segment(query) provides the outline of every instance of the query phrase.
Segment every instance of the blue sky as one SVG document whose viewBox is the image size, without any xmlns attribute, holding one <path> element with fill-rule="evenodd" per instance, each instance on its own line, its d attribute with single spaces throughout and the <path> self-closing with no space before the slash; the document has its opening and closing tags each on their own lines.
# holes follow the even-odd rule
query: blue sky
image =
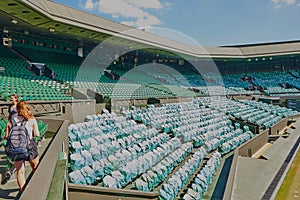
<svg viewBox="0 0 300 200">
<path fill-rule="evenodd" d="M 137 28 L 146 27 L 156 27 L 173 30 L 182 34 L 186 35 L 194 40 L 199 44 L 205 46 L 212 46 L 269 42 L 296 40 L 300 40 L 300 0 L 172 0 L 75 0 L 53 0 L 55 1 L 111 20 L 117 22 L 123 23 Z"/>
</svg>

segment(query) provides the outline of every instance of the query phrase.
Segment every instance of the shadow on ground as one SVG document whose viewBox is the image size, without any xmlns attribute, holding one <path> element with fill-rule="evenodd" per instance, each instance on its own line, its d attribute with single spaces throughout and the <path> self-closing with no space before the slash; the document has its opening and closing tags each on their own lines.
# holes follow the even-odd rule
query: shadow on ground
<svg viewBox="0 0 300 200">
<path fill-rule="evenodd" d="M 227 158 L 226 159 L 223 166 L 222 170 L 216 184 L 214 191 L 212 195 L 211 200 L 222 200 L 225 191 L 226 185 L 230 170 L 232 162 L 233 156 L 235 154 L 233 154 Z"/>
<path fill-rule="evenodd" d="M 19 199 L 19 195 L 16 196 L 15 194 L 13 195 L 10 194 L 12 193 L 19 192 L 19 189 L 0 189 L 0 199 Z"/>
</svg>

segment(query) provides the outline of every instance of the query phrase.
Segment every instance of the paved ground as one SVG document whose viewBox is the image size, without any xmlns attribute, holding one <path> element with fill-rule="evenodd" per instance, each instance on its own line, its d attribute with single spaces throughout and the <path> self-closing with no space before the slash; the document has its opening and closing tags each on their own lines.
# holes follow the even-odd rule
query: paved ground
<svg viewBox="0 0 300 200">
<path fill-rule="evenodd" d="M 257 200 L 261 199 L 272 181 L 274 177 L 282 165 L 288 154 L 294 145 L 296 141 L 300 134 L 300 119 L 295 124 L 296 129 L 289 129 L 288 132 L 291 133 L 289 137 L 285 138 L 281 137 L 261 155 L 269 159 L 266 160 L 253 158 L 243 157 L 238 157 L 237 166 L 237 170 L 233 188 L 233 193 L 232 200 Z"/>
</svg>

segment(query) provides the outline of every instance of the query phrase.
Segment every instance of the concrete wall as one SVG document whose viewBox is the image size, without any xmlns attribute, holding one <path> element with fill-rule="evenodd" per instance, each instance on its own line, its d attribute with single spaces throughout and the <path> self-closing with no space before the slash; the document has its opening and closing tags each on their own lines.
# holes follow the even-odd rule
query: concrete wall
<svg viewBox="0 0 300 200">
<path fill-rule="evenodd" d="M 128 110 L 132 107 L 130 106 L 134 106 L 138 109 L 142 109 L 146 108 L 147 104 L 147 99 L 112 99 L 111 102 L 111 112 L 120 113 L 120 109 L 121 107 L 125 107 L 126 110 Z"/>
<path fill-rule="evenodd" d="M 247 142 L 243 144 L 239 147 L 234 150 L 233 160 L 231 165 L 229 174 L 228 179 L 226 185 L 225 191 L 223 196 L 223 200 L 230 200 L 232 199 L 232 195 L 235 177 L 236 176 L 238 157 L 241 156 L 250 157 L 256 152 L 263 146 L 266 144 L 268 140 L 269 130 L 266 130 L 261 133 Z"/>
<path fill-rule="evenodd" d="M 224 200 L 231 200 L 232 192 L 235 178 L 236 174 L 237 167 L 238 153 L 238 149 L 235 149 L 234 152 L 233 159 L 231 165 L 230 170 L 226 184 L 226 188 L 224 192 L 223 199 Z"/>
<path fill-rule="evenodd" d="M 254 154 L 268 142 L 269 132 L 270 131 L 266 130 L 264 131 L 250 140 L 243 144 L 238 148 L 238 154 L 239 156 L 250 157 Z"/>
<path fill-rule="evenodd" d="M 154 199 L 158 199 L 158 192 L 146 192 L 135 190 L 126 190 L 120 189 L 106 188 L 94 186 L 81 185 L 69 184 L 68 187 L 69 200 L 81 200 L 83 199 L 94 200 L 141 200 Z"/>
<path fill-rule="evenodd" d="M 268 140 L 269 130 L 266 130 L 261 133 L 239 147 L 234 150 L 234 155 L 229 174 L 223 198 L 225 200 L 230 200 L 232 195 L 233 187 L 236 174 L 238 156 L 241 156 L 250 157 L 266 144 Z"/>
<path fill-rule="evenodd" d="M 88 99 L 87 90 L 88 89 L 82 88 L 73 88 L 72 91 L 72 96 L 76 99 Z"/>
<path fill-rule="evenodd" d="M 60 102 L 58 101 L 27 101 L 29 104 L 33 113 L 35 116 L 49 113 L 60 112 Z M 0 115 L 5 118 L 8 116 L 8 106 L 11 104 L 6 102 L 4 103 L 0 103 Z"/>
<path fill-rule="evenodd" d="M 31 108 L 33 112 L 36 117 L 47 116 L 45 115 L 49 116 L 48 118 L 64 120 L 63 119 L 69 120 L 71 124 L 72 123 L 82 122 L 86 116 L 87 115 L 92 114 L 101 113 L 103 108 L 105 108 L 105 104 L 96 104 L 94 99 L 90 99 L 92 100 L 82 100 L 64 101 L 58 102 L 60 101 L 50 101 L 44 102 L 42 101 L 28 102 L 31 106 Z M 8 109 L 9 103 L 0 103 L 0 114 L 3 118 L 7 118 L 8 116 Z"/>
<path fill-rule="evenodd" d="M 74 123 L 76 123 L 83 122 L 86 116 L 92 114 L 96 114 L 95 105 L 95 101 L 91 102 L 84 102 L 72 103 L 72 111 Z"/>
<path fill-rule="evenodd" d="M 248 95 L 235 95 L 230 97 L 237 100 L 249 100 L 249 101 L 253 99 L 253 97 Z"/>
<path fill-rule="evenodd" d="M 87 89 L 87 93 L 86 94 L 92 98 L 96 100 L 96 103 L 104 103 L 104 96 L 101 94 L 94 91 L 90 89 Z"/>
<path fill-rule="evenodd" d="M 245 125 L 249 127 L 250 131 L 255 134 L 259 134 L 259 126 L 253 123 L 248 122 L 239 118 L 232 117 L 234 118 L 231 119 L 234 125 L 235 121 L 236 122 L 240 123 L 241 127 L 241 128 Z"/>
<path fill-rule="evenodd" d="M 96 115 L 97 114 L 101 114 L 103 109 L 107 106 L 106 105 L 105 103 L 97 103 L 95 106 Z"/>
<path fill-rule="evenodd" d="M 48 125 L 48 131 L 54 132 L 56 133 L 58 132 L 60 128 L 63 123 L 63 120 L 57 119 L 52 119 L 45 117 L 37 117 L 37 120 L 41 120 L 46 124 Z"/>
<path fill-rule="evenodd" d="M 174 103 L 184 102 L 188 102 L 192 100 L 192 98 L 190 97 L 185 97 L 187 98 L 183 97 L 175 97 L 173 98 L 164 98 L 160 99 L 161 104 Z"/>
<path fill-rule="evenodd" d="M 27 186 L 25 191 L 20 195 L 20 200 L 37 199 L 46 199 L 52 179 L 56 164 L 59 154 L 62 150 L 63 144 L 66 150 L 68 147 L 68 134 L 67 129 L 69 124 L 67 120 L 61 123 L 59 130 L 53 138 L 49 145 L 47 150 L 40 156 L 40 162 L 37 169 L 31 178 Z"/>
<path fill-rule="evenodd" d="M 6 118 L 8 117 L 8 108 L 9 104 L 2 103 L 1 105 L 0 103 L 0 113 L 1 117 Z"/>
<path fill-rule="evenodd" d="M 286 118 L 282 119 L 282 120 L 271 127 L 270 126 L 270 130 L 269 134 L 272 135 L 279 135 L 279 134 L 287 125 L 289 119 L 287 118 Z"/>
<path fill-rule="evenodd" d="M 70 123 L 76 123 L 83 122 L 85 117 L 88 115 L 92 114 L 96 114 L 96 110 L 95 105 L 96 107 L 95 100 L 87 100 L 85 101 L 74 101 L 70 103 L 67 103 L 61 104 L 62 108 L 61 107 L 62 112 L 60 118 L 62 118 L 68 120 L 69 120 Z"/>
<path fill-rule="evenodd" d="M 110 107 L 111 112 L 120 113 L 120 107 L 125 107 L 126 110 L 129 110 L 131 106 L 135 105 L 134 104 L 133 100 L 129 99 L 119 99 L 121 100 L 116 99 L 112 99 L 111 102 L 111 109 Z"/>
</svg>

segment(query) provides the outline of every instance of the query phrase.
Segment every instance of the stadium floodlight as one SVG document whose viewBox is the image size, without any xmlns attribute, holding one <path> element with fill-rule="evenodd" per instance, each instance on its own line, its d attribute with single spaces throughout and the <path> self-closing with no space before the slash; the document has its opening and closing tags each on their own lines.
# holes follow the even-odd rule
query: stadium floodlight
<svg viewBox="0 0 300 200">
<path fill-rule="evenodd" d="M 11 21 L 13 24 L 17 24 L 19 22 L 15 19 L 11 19 Z"/>
</svg>

